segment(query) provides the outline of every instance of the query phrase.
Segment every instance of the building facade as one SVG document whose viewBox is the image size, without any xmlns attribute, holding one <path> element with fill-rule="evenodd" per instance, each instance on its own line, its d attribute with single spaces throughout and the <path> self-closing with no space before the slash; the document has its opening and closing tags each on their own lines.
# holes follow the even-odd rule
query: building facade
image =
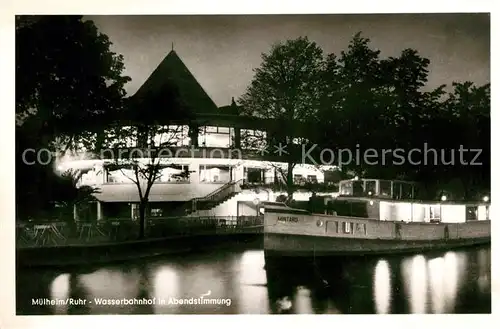
<svg viewBox="0 0 500 329">
<path fill-rule="evenodd" d="M 155 177 L 149 194 L 147 215 L 151 217 L 190 216 L 253 216 L 259 212 L 259 204 L 264 201 L 276 201 L 277 197 L 285 193 L 282 189 L 285 184 L 287 165 L 270 146 L 273 138 L 272 127 L 280 124 L 272 119 L 243 116 L 234 102 L 230 105 L 218 108 L 189 71 L 173 49 L 130 100 L 137 114 L 146 108 L 157 107 L 158 118 L 168 117 L 168 105 L 173 95 L 169 90 L 175 90 L 175 96 L 191 114 L 189 120 L 169 120 L 168 125 L 161 125 L 162 120 L 154 121 L 156 129 L 145 137 L 141 132 L 140 124 L 122 124 L 120 129 L 129 133 L 115 138 L 105 131 L 106 139 L 116 139 L 116 143 L 98 154 L 89 154 L 82 145 L 79 155 L 65 155 L 58 160 L 57 169 L 61 173 L 70 170 L 81 172 L 79 184 L 92 186 L 98 189 L 96 206 L 84 209 L 75 209 L 75 219 L 137 218 L 140 198 L 138 184 L 144 191 L 148 185 L 141 179 L 137 180 L 134 170 L 125 164 L 121 165 L 119 159 L 132 157 L 144 166 L 156 162 L 159 166 L 159 173 Z M 316 166 L 300 162 L 293 167 L 293 179 L 296 186 L 294 200 L 307 201 L 312 194 L 311 187 L 322 187 L 324 194 L 335 196 L 335 188 L 328 184 L 327 172 L 335 169 L 331 166 Z"/>
</svg>

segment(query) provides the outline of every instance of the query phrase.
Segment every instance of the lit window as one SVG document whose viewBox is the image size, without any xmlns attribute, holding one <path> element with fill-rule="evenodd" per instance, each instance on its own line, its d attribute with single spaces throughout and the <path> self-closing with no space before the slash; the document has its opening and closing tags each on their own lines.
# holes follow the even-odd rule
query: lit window
<svg viewBox="0 0 500 329">
<path fill-rule="evenodd" d="M 307 177 L 307 181 L 311 183 L 316 183 L 318 182 L 317 177 L 316 175 L 308 175 Z"/>
<path fill-rule="evenodd" d="M 151 216 L 154 217 L 161 217 L 163 213 L 162 209 L 160 209 L 154 208 L 156 209 L 151 209 Z"/>
<path fill-rule="evenodd" d="M 353 229 L 352 230 L 353 223 L 345 222 L 343 222 L 343 231 L 345 234 L 349 234 L 352 233 Z"/>
<path fill-rule="evenodd" d="M 476 206 L 467 206 L 466 209 L 466 221 L 477 220 L 478 220 L 478 207 Z"/>
<path fill-rule="evenodd" d="M 376 190 L 376 181 L 374 180 L 369 180 L 365 182 L 365 193 L 368 195 L 376 195 L 377 191 Z"/>
<path fill-rule="evenodd" d="M 439 206 L 429 206 L 428 210 L 429 212 L 429 220 L 434 222 L 437 221 L 441 221 L 441 207 Z"/>
</svg>

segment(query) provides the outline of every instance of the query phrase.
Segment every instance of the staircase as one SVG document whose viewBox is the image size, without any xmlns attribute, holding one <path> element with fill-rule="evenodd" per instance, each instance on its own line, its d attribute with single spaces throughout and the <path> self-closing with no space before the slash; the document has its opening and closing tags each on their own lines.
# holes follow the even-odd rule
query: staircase
<svg viewBox="0 0 500 329">
<path fill-rule="evenodd" d="M 225 184 L 213 192 L 204 197 L 192 199 L 191 204 L 191 208 L 190 213 L 195 212 L 199 210 L 208 210 L 212 209 L 217 206 L 232 198 L 241 192 L 241 184 L 243 183 L 243 179 Z"/>
</svg>

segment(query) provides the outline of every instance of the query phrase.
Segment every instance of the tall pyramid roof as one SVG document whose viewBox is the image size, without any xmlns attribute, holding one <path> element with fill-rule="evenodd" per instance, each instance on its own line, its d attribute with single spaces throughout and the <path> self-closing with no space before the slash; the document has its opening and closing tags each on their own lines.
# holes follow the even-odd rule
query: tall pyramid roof
<svg viewBox="0 0 500 329">
<path fill-rule="evenodd" d="M 159 112 L 163 106 L 170 102 L 171 95 L 176 95 L 173 97 L 178 97 L 183 106 L 192 113 L 218 113 L 218 108 L 216 105 L 179 57 L 176 52 L 172 49 L 145 82 L 131 98 L 137 104 L 155 104 Z"/>
</svg>

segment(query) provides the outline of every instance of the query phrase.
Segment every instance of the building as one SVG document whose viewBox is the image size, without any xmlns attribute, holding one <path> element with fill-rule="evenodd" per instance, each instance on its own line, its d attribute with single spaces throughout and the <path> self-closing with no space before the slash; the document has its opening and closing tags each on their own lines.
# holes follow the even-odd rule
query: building
<svg viewBox="0 0 500 329">
<path fill-rule="evenodd" d="M 234 101 L 229 105 L 218 108 L 187 68 L 173 49 L 133 96 L 129 100 L 134 113 L 144 115 L 146 109 L 154 109 L 147 118 L 159 123 L 164 118 L 176 118 L 176 113 L 169 113 L 169 102 L 176 97 L 184 109 L 189 109 L 190 117 L 188 121 L 168 119 L 170 124 L 159 133 L 143 139 L 134 114 L 127 118 L 131 124 L 122 123 L 122 128 L 131 131 L 119 150 L 127 152 L 143 150 L 144 146 L 151 145 L 162 148 L 162 140 L 168 140 L 168 155 L 157 160 L 162 164 L 161 173 L 152 186 L 149 197 L 148 216 L 230 216 L 257 215 L 261 201 L 274 201 L 282 194 L 277 187 L 285 181 L 281 175 L 287 164 L 276 160 L 275 155 L 262 151 L 270 142 L 272 127 L 280 123 L 273 120 L 242 115 Z M 75 209 L 75 218 L 136 218 L 138 214 L 139 193 L 131 169 L 120 167 L 116 160 L 116 154 L 109 155 L 118 149 L 110 149 L 98 156 L 86 154 L 83 147 L 79 156 L 63 156 L 58 162 L 58 170 L 62 172 L 69 169 L 83 171 L 79 184 L 97 187 L 100 191 L 94 195 L 98 200 L 97 205 L 86 210 Z M 306 164 L 297 164 L 293 170 L 294 182 L 299 186 L 294 195 L 294 200 L 307 201 L 311 195 L 311 186 L 323 187 L 324 194 L 332 195 L 336 189 L 325 180 L 325 172 L 334 168 L 327 166 L 319 167 Z M 151 161 L 151 157 L 143 156 L 139 159 L 144 163 Z M 298 136 L 301 128 L 297 125 Z"/>
</svg>

